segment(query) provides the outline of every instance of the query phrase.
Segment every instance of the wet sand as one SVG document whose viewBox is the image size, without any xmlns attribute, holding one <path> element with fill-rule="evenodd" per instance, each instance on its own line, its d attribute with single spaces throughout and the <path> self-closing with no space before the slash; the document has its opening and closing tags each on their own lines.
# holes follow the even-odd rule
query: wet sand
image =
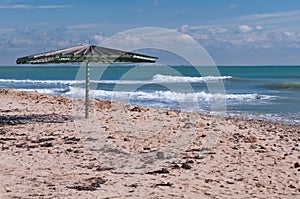
<svg viewBox="0 0 300 199">
<path fill-rule="evenodd" d="M 291 126 L 260 121 L 252 121 L 230 118 L 219 118 L 205 115 L 185 113 L 178 111 L 151 109 L 124 105 L 107 101 L 93 100 L 94 109 L 92 113 L 94 125 L 99 128 L 89 128 L 89 135 L 100 134 L 117 147 L 131 153 L 146 153 L 150 151 L 154 151 L 167 144 L 176 133 L 184 128 L 186 132 L 195 132 L 193 140 L 179 157 L 177 161 L 164 165 L 159 169 L 142 172 L 130 172 L 112 167 L 90 151 L 86 144 L 87 134 L 83 132 L 78 133 L 78 124 L 84 124 L 86 120 L 74 113 L 74 104 L 72 100 L 64 97 L 44 95 L 33 92 L 25 92 L 8 89 L 0 89 L 0 179 L 0 198 L 155 198 L 300 198 L 300 128 L 296 126 Z M 145 139 L 128 134 L 129 129 L 143 134 L 152 129 L 159 132 L 154 137 Z"/>
</svg>

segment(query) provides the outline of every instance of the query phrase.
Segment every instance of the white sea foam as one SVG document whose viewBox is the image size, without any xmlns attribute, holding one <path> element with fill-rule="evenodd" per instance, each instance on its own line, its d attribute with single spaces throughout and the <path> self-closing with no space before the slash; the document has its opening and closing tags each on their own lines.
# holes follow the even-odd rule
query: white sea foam
<svg viewBox="0 0 300 199">
<path fill-rule="evenodd" d="M 181 92 L 163 91 L 156 91 L 152 92 L 138 91 L 133 92 L 123 91 L 115 91 L 95 90 L 91 90 L 90 93 L 91 97 L 95 98 L 108 99 L 113 99 L 117 100 L 126 99 L 143 100 L 164 101 L 172 103 L 172 102 L 177 101 L 181 102 L 186 101 L 194 101 L 198 100 L 200 102 L 209 102 L 212 100 L 217 100 L 238 101 L 258 101 L 271 100 L 276 98 L 275 96 L 255 94 L 217 94 L 207 93 L 203 91 L 202 92 L 188 93 Z M 84 97 L 85 93 L 85 89 L 70 87 L 70 92 L 66 93 L 70 96 L 73 95 L 76 97 Z"/>
<path fill-rule="evenodd" d="M 146 80 L 129 80 L 125 79 L 111 80 L 92 80 L 89 82 L 94 83 L 115 84 L 150 84 L 169 83 L 198 82 L 208 82 L 224 80 L 233 78 L 230 76 L 211 76 L 199 77 L 177 76 L 173 76 L 157 74 L 152 77 L 152 79 Z M 32 80 L 28 79 L 24 80 L 8 79 L 0 79 L 0 83 L 13 83 L 34 84 L 57 84 L 68 85 L 72 85 L 80 83 L 85 83 L 85 81 L 83 80 Z"/>
<path fill-rule="evenodd" d="M 174 76 L 157 74 L 153 76 L 152 79 L 143 81 L 135 80 L 121 80 L 123 79 L 117 80 L 111 80 L 93 81 L 97 83 L 118 84 L 149 84 L 170 83 L 185 83 L 183 82 L 192 83 L 200 82 L 203 83 L 208 82 L 219 81 L 228 79 L 232 79 L 232 76 L 212 76 L 198 77 L 178 76 Z"/>
<path fill-rule="evenodd" d="M 161 82 L 165 83 L 170 82 L 203 82 L 214 81 L 218 81 L 223 80 L 230 79 L 233 77 L 231 76 L 211 76 L 197 77 L 179 76 L 171 76 L 158 74 L 153 77 L 153 82 L 161 83 Z"/>
<path fill-rule="evenodd" d="M 156 100 L 157 101 L 164 101 L 167 103 L 171 103 L 176 101 L 183 102 L 194 101 L 205 102 L 209 102 L 212 100 L 227 100 L 230 104 L 231 102 L 238 103 L 255 101 L 256 102 L 269 101 L 277 97 L 268 95 L 262 95 L 254 93 L 252 94 L 217 94 L 207 93 L 203 91 L 201 92 L 188 93 L 184 92 L 160 91 L 149 91 L 151 92 L 139 91 L 132 92 L 124 91 L 115 91 L 95 90 L 91 90 L 90 94 L 92 98 L 110 99 L 114 99 L 118 100 L 122 99 L 145 100 L 152 100 L 154 104 Z M 41 88 L 33 89 L 22 89 L 25 90 L 35 90 L 41 93 L 55 95 L 63 93 L 65 95 L 70 97 L 75 96 L 82 98 L 85 96 L 84 89 L 80 88 L 76 88 L 74 85 L 83 83 L 86 81 L 66 80 L 24 80 L 4 79 L 0 79 L 0 83 L 16 83 L 33 84 L 37 85 L 42 84 L 51 84 L 49 85 L 57 84 L 56 88 L 42 88 L 45 86 L 41 86 Z M 120 84 L 135 84 L 158 83 L 191 82 L 195 82 L 218 81 L 233 78 L 230 76 L 215 76 L 217 77 L 210 76 L 202 77 L 172 76 L 157 74 L 151 80 L 145 81 L 123 80 L 110 80 L 90 81 L 93 83 Z M 63 85 L 64 88 L 59 88 Z"/>
<path fill-rule="evenodd" d="M 246 119 L 249 120 L 253 120 L 268 121 L 277 123 L 278 122 L 283 123 L 289 125 L 300 125 L 300 120 L 294 118 L 299 118 L 299 115 L 293 115 L 275 114 L 277 113 L 269 114 L 250 113 L 240 112 L 229 112 L 228 114 L 227 112 L 227 116 L 238 118 Z"/>
<path fill-rule="evenodd" d="M 68 88 L 56 88 L 50 89 L 46 88 L 48 89 L 44 88 L 46 89 L 20 89 L 18 90 L 25 91 L 35 91 L 42 94 L 56 95 L 66 93 L 70 91 L 70 89 Z"/>
</svg>

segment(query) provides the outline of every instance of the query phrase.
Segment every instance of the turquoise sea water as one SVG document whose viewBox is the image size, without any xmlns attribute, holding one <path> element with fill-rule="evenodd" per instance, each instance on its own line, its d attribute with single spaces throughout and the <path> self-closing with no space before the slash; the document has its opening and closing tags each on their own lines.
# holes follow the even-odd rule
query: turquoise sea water
<svg viewBox="0 0 300 199">
<path fill-rule="evenodd" d="M 176 72 L 169 74 L 165 66 L 136 66 L 122 65 L 124 66 L 96 67 L 91 67 L 91 97 L 102 99 L 112 99 L 126 102 L 136 105 L 161 108 L 178 109 L 182 108 L 180 102 L 189 100 L 194 97 L 198 99 L 200 109 L 194 110 L 209 113 L 211 106 L 211 100 L 220 97 L 218 94 L 209 92 L 207 88 L 207 83 L 215 82 L 224 84 L 227 114 L 234 116 L 275 121 L 281 121 L 296 124 L 300 124 L 300 66 L 219 66 L 218 69 L 220 76 L 215 75 L 203 76 L 192 66 L 167 66 Z M 83 87 L 85 81 L 76 81 L 78 78 L 79 66 L 4 66 L 0 67 L 0 88 L 14 88 L 22 90 L 36 90 L 43 93 L 73 97 L 75 93 L 77 97 L 84 97 L 84 93 L 80 94 L 75 88 L 77 86 Z M 188 110 L 193 110 L 192 105 Z M 192 90 L 188 89 L 187 84 Z"/>
</svg>

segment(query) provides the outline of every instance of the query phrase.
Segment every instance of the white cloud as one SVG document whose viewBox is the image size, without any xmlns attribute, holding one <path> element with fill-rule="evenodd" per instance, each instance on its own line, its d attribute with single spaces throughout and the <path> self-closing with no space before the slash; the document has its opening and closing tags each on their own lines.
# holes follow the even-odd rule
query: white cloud
<svg viewBox="0 0 300 199">
<path fill-rule="evenodd" d="M 188 32 L 189 28 L 189 25 L 182 25 L 180 29 L 180 31 L 184 33 L 187 32 Z"/>
<path fill-rule="evenodd" d="M 230 27 L 227 25 L 228 26 L 224 25 L 210 25 L 194 26 L 184 25 L 182 26 L 181 25 L 181 29 L 183 27 L 185 30 L 194 31 L 199 30 L 218 29 Z"/>
<path fill-rule="evenodd" d="M 6 5 L 0 5 L 0 9 L 25 9 L 30 8 L 30 5 L 22 4 L 17 4 L 13 5 L 9 4 L 4 4 Z"/>
<path fill-rule="evenodd" d="M 45 5 L 41 6 L 33 6 L 33 8 L 44 9 L 53 9 L 68 8 L 73 6 L 70 5 Z"/>
<path fill-rule="evenodd" d="M 0 33 L 9 32 L 15 31 L 13 30 L 15 29 L 7 28 L 3 28 L 5 29 L 0 29 Z"/>
<path fill-rule="evenodd" d="M 279 27 L 282 27 L 284 25 L 292 27 L 293 25 L 294 29 L 297 25 L 287 24 L 290 23 L 298 23 L 300 20 L 300 10 L 292 10 L 294 11 L 279 12 L 267 13 L 248 15 L 244 16 L 236 18 L 236 19 L 239 23 L 256 24 L 261 24 L 265 25 L 270 24 L 278 24 Z"/>
<path fill-rule="evenodd" d="M 232 51 L 229 49 L 235 49 L 238 53 L 240 48 L 245 49 L 245 53 L 248 50 L 267 49 L 273 52 L 277 51 L 282 48 L 289 49 L 295 49 L 296 47 L 291 44 L 300 43 L 300 33 L 294 30 L 293 31 L 287 28 L 279 29 L 275 26 L 270 26 L 253 24 L 251 25 L 225 25 L 197 26 L 193 26 L 185 25 L 184 28 L 179 28 L 186 30 L 185 34 L 187 34 L 197 41 L 206 48 L 215 50 L 222 49 L 226 51 Z"/>
<path fill-rule="evenodd" d="M 35 42 L 33 40 L 27 39 L 18 39 L 14 38 L 10 40 L 10 43 L 17 46 L 19 45 L 20 46 L 29 45 L 33 45 Z"/>
<path fill-rule="evenodd" d="M 215 32 L 218 33 L 222 34 L 223 33 L 227 33 L 229 30 L 227 28 L 221 27 L 220 28 L 216 28 Z"/>
<path fill-rule="evenodd" d="M 272 18 L 276 18 L 289 17 L 296 16 L 300 15 L 300 10 L 292 10 L 294 11 L 278 12 L 271 13 L 257 14 L 245 16 L 242 18 L 247 19 L 261 19 Z"/>
<path fill-rule="evenodd" d="M 221 34 L 229 32 L 229 28 L 224 25 L 218 25 L 200 26 L 196 26 L 182 25 L 178 30 L 183 33 L 187 33 L 196 32 L 217 34 Z"/>
<path fill-rule="evenodd" d="M 260 27 L 259 25 L 254 28 L 257 30 L 262 30 L 263 29 L 261 25 Z"/>
<path fill-rule="evenodd" d="M 287 36 L 294 36 L 296 34 L 293 32 L 286 31 L 283 33 Z"/>
<path fill-rule="evenodd" d="M 248 42 L 254 42 L 254 39 L 250 38 L 246 38 L 245 41 Z"/>
<path fill-rule="evenodd" d="M 253 28 L 248 25 L 240 25 L 238 26 L 240 30 L 240 31 L 244 33 L 248 32 L 252 30 L 252 29 Z"/>
<path fill-rule="evenodd" d="M 98 35 L 94 35 L 93 38 L 96 42 L 100 43 L 101 42 L 105 39 L 102 35 L 96 34 Z"/>
<path fill-rule="evenodd" d="M 7 4 L 3 5 L 0 5 L 0 9 L 58 9 L 71 7 L 71 5 L 38 5 L 22 4 Z"/>
<path fill-rule="evenodd" d="M 247 52 L 252 52 L 254 55 L 263 59 L 265 54 L 276 57 L 278 52 L 289 51 L 298 53 L 300 49 L 300 31 L 286 27 L 276 28 L 279 26 L 273 26 L 265 24 L 253 23 L 240 23 L 241 25 L 221 25 L 199 26 L 192 26 L 188 24 L 180 26 L 178 30 L 190 36 L 197 41 L 211 53 L 216 57 L 221 57 L 220 60 L 230 59 L 233 60 L 237 57 L 248 56 Z M 96 27 L 102 24 L 86 24 L 76 24 L 63 28 L 52 27 L 53 29 L 44 30 L 40 28 L 15 29 L 0 29 L 0 49 L 9 49 L 9 51 L 31 52 L 45 50 L 49 50 L 73 46 L 80 44 L 98 44 L 107 38 L 101 32 L 93 31 L 83 31 L 81 30 Z M 126 37 L 123 42 L 125 47 L 132 45 L 134 46 L 144 42 L 143 38 L 130 37 Z M 160 37 L 161 42 L 169 42 L 168 37 Z M 183 37 L 179 40 L 187 40 L 189 37 Z M 114 47 L 122 49 L 124 46 L 116 46 Z M 283 57 L 284 61 L 287 59 Z M 174 40 L 171 41 L 175 44 Z"/>
</svg>

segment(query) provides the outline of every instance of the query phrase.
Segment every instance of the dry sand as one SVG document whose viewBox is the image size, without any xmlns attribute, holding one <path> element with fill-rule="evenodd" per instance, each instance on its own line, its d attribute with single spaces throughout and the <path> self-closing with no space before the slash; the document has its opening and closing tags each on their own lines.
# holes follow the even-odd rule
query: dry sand
<svg viewBox="0 0 300 199">
<path fill-rule="evenodd" d="M 83 124 L 86 120 L 75 117 L 72 100 L 63 97 L 43 95 L 33 92 L 24 92 L 7 89 L 0 89 L 0 156 L 0 198 L 300 198 L 300 127 L 256 121 L 248 121 L 239 119 L 219 118 L 197 114 L 197 120 L 184 120 L 188 117 L 195 117 L 195 114 L 128 106 L 117 103 L 130 119 L 124 119 L 123 111 L 113 106 L 111 102 L 94 100 L 93 121 L 99 132 L 89 129 L 91 135 L 99 133 L 117 146 L 131 153 L 147 152 L 156 150 L 167 143 L 174 134 L 183 129 L 196 132 L 196 137 L 177 160 L 171 164 L 164 165 L 159 169 L 146 172 L 122 172 L 111 167 L 90 151 L 85 143 L 85 133 L 78 133 L 78 127 L 74 124 Z M 159 132 L 154 137 L 145 139 L 128 134 L 130 127 L 134 132 L 145 133 L 151 129 Z M 206 144 L 212 148 L 208 150 L 202 150 Z M 214 138 L 211 145 L 209 138 Z"/>
</svg>

